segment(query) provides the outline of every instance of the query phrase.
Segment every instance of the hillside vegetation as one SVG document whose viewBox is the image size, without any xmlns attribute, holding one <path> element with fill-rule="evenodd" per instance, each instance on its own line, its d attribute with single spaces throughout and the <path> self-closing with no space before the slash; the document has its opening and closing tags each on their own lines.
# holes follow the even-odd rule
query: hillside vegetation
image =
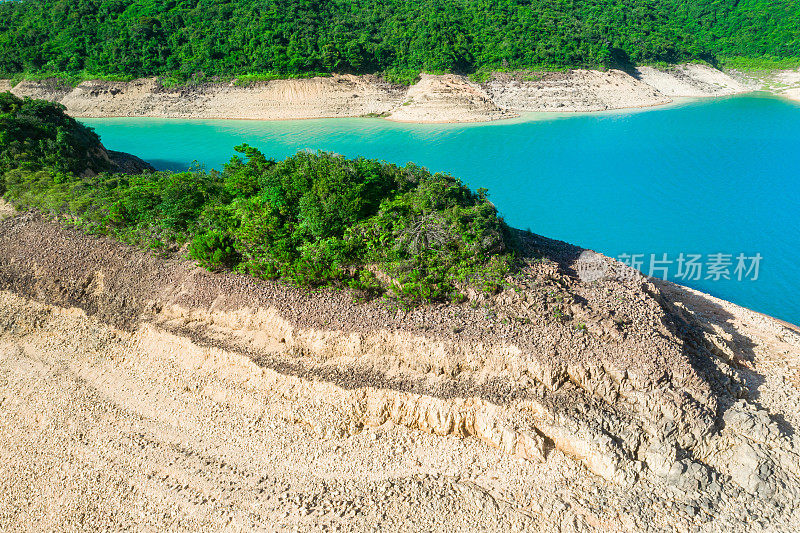
<svg viewBox="0 0 800 533">
<path fill-rule="evenodd" d="M 41 100 L 21 99 L 8 92 L 0 93 L 0 173 L 15 169 L 28 171 L 46 168 L 59 173 L 84 173 L 88 170 L 95 172 L 109 170 L 111 165 L 108 159 L 103 157 L 105 152 L 96 133 L 91 129 L 65 114 L 63 106 Z"/>
<path fill-rule="evenodd" d="M 117 77 L 162 76 L 180 81 L 216 76 L 293 76 L 337 72 L 369 73 L 386 72 L 390 79 L 409 80 L 420 70 L 470 73 L 492 69 L 589 66 L 627 66 L 632 63 L 673 62 L 698 59 L 714 62 L 722 58 L 740 58 L 776 61 L 800 58 L 800 0 L 495 0 L 183 0 L 18 0 L 0 3 L 0 75 L 65 73 L 85 77 Z"/>
<path fill-rule="evenodd" d="M 19 208 L 34 208 L 52 215 L 61 216 L 84 229 L 162 252 L 188 247 L 188 255 L 210 269 L 234 269 L 264 278 L 281 278 L 303 286 L 353 287 L 362 298 L 385 294 L 406 302 L 461 300 L 467 286 L 491 292 L 500 286 L 512 263 L 506 227 L 483 190 L 474 193 L 450 175 L 435 174 L 409 163 L 405 168 L 365 158 L 349 159 L 334 154 L 301 152 L 278 163 L 246 144 L 235 148 L 239 153 L 221 171 L 149 172 L 136 175 L 115 174 L 81 175 L 74 171 L 82 165 L 53 162 L 52 152 L 67 154 L 65 160 L 100 147 L 98 136 L 65 115 L 61 106 L 42 101 L 24 100 L 7 93 L 0 95 L 0 153 L 2 157 L 0 193 Z"/>
</svg>

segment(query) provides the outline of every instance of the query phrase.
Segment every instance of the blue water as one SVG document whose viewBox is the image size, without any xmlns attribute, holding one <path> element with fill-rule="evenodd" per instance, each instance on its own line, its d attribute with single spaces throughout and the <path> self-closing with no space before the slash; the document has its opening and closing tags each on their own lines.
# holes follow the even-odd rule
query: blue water
<svg viewBox="0 0 800 533">
<path fill-rule="evenodd" d="M 473 125 L 425 125 L 399 124 L 379 119 L 336 119 L 270 122 L 225 120 L 95 119 L 84 121 L 95 128 L 108 148 L 134 153 L 162 169 L 183 170 L 195 160 L 207 168 L 219 168 L 231 157 L 235 145 L 245 141 L 280 159 L 303 149 L 322 149 L 350 156 L 363 155 L 397 163 L 413 161 L 434 171 L 445 171 L 461 178 L 473 188 L 488 187 L 492 200 L 511 225 L 577 244 L 616 257 L 622 254 L 643 254 L 643 271 L 649 271 L 651 254 L 671 260 L 670 275 L 676 281 L 794 323 L 800 321 L 800 105 L 769 96 L 751 95 L 687 103 L 642 111 L 560 116 L 529 116 L 519 120 Z M 702 279 L 675 278 L 679 254 L 701 254 Z M 709 254 L 731 254 L 729 266 L 724 256 L 720 266 L 732 279 L 708 279 Z M 745 267 L 753 266 L 752 256 L 761 255 L 757 281 L 754 269 L 737 280 L 737 256 L 742 253 Z"/>
</svg>

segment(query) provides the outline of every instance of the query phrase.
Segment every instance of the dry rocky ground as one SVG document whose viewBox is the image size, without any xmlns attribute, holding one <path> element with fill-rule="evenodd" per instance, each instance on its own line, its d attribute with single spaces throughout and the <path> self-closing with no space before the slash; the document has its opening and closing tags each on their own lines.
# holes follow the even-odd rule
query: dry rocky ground
<svg viewBox="0 0 800 533">
<path fill-rule="evenodd" d="M 310 292 L 229 273 L 209 273 L 178 257 L 159 258 L 106 239 L 88 236 L 32 214 L 14 215 L 5 208 L 0 236 L 0 530 L 345 530 L 450 531 L 454 530 L 625 531 L 795 531 L 800 525 L 800 439 L 795 430 L 800 422 L 800 335 L 791 326 L 685 288 L 633 275 L 619 278 L 620 265 L 602 257 L 608 276 L 588 283 L 577 276 L 580 248 L 522 233 L 527 265 L 499 295 L 471 294 L 470 302 L 405 309 L 383 299 L 359 303 L 347 292 L 326 290 Z"/>
<path fill-rule="evenodd" d="M 677 97 L 723 96 L 751 90 L 751 85 L 742 83 L 713 68 L 697 64 L 688 64 L 664 69 L 643 67 L 631 73 L 620 71 L 573 70 L 562 72 L 533 72 L 495 73 L 484 83 L 474 83 L 464 76 L 423 74 L 418 82 L 410 87 L 390 84 L 376 76 L 337 75 L 305 79 L 275 80 L 241 87 L 235 83 L 210 83 L 194 86 L 166 88 L 153 78 L 124 82 L 86 81 L 73 88 L 55 80 L 23 81 L 12 87 L 8 80 L 0 80 L 0 90 L 10 90 L 18 95 L 57 101 L 65 105 L 68 113 L 76 117 L 127 117 L 280 119 L 379 116 L 398 121 L 427 123 L 488 121 L 514 117 L 520 113 L 536 111 L 579 112 L 655 106 L 668 103 Z"/>
</svg>

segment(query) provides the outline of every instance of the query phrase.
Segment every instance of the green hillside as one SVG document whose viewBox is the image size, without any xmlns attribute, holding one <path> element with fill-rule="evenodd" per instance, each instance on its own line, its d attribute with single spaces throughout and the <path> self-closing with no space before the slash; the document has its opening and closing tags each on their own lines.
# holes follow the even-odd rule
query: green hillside
<svg viewBox="0 0 800 533">
<path fill-rule="evenodd" d="M 45 101 L 18 98 L 8 92 L 0 94 L 0 195 L 20 209 L 34 209 L 63 219 L 89 232 L 103 234 L 160 252 L 175 252 L 187 244 L 189 256 L 210 269 L 233 269 L 263 278 L 280 279 L 305 287 L 328 286 L 352 289 L 363 298 L 385 295 L 407 303 L 454 300 L 460 301 L 467 286 L 490 292 L 502 286 L 514 260 L 509 230 L 482 189 L 474 193 L 453 176 L 432 173 L 411 163 L 403 167 L 364 158 L 348 159 L 333 154 L 301 152 L 282 161 L 272 160 L 245 144 L 221 171 L 114 173 L 95 156 L 103 149 L 97 134 L 66 115 L 62 106 Z"/>
<path fill-rule="evenodd" d="M 80 174 L 89 171 L 93 173 L 110 170 L 112 166 L 95 132 L 64 113 L 64 106 L 40 100 L 21 99 L 7 92 L 0 93 L 0 175 L 12 169 L 28 171 L 40 170 L 46 168 L 61 173 L 73 173 Z M 0 194 L 4 192 L 3 180 L 0 178 Z"/>
<path fill-rule="evenodd" d="M 624 66 L 631 63 L 672 62 L 697 59 L 713 62 L 722 58 L 782 60 L 800 57 L 800 0 L 585 0 L 161 0 L 19 0 L 0 3 L 0 75 L 55 73 L 98 76 L 162 76 L 180 79 L 242 75 L 301 76 L 316 73 L 343 72 L 365 73 L 386 72 L 399 79 L 420 70 L 470 73 L 489 69 L 585 66 Z"/>
</svg>

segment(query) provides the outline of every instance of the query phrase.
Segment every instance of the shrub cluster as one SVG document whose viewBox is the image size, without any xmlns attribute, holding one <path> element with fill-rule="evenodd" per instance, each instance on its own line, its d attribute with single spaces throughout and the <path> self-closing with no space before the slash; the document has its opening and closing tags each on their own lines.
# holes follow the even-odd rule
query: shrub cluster
<svg viewBox="0 0 800 533">
<path fill-rule="evenodd" d="M 150 172 L 137 175 L 75 173 L 71 167 L 53 163 L 45 156 L 5 159 L 0 187 L 7 199 L 18 206 L 66 216 L 88 231 L 111 235 L 126 242 L 163 251 L 187 246 L 189 256 L 211 269 L 234 269 L 265 278 L 281 278 L 303 286 L 350 286 L 366 297 L 385 294 L 410 302 L 459 300 L 468 285 L 491 291 L 499 288 L 512 263 L 505 225 L 483 190 L 472 192 L 453 176 L 432 173 L 411 163 L 403 167 L 365 158 L 350 159 L 329 153 L 301 152 L 278 163 L 245 143 L 222 171 Z M 62 108 L 43 102 L 23 103 L 39 112 L 36 127 L 4 129 L 0 149 L 4 155 L 16 146 L 45 146 L 61 137 L 60 125 L 65 121 Z M 90 129 L 77 129 L 75 135 L 65 137 L 65 152 L 75 157 L 100 140 Z"/>
<path fill-rule="evenodd" d="M 110 163 L 96 133 L 91 129 L 65 114 L 63 105 L 27 98 L 21 99 L 8 92 L 2 92 L 0 96 L 0 172 L 15 168 L 34 170 L 46 168 L 59 172 L 68 172 L 79 173 L 104 171 L 110 169 Z"/>
</svg>

